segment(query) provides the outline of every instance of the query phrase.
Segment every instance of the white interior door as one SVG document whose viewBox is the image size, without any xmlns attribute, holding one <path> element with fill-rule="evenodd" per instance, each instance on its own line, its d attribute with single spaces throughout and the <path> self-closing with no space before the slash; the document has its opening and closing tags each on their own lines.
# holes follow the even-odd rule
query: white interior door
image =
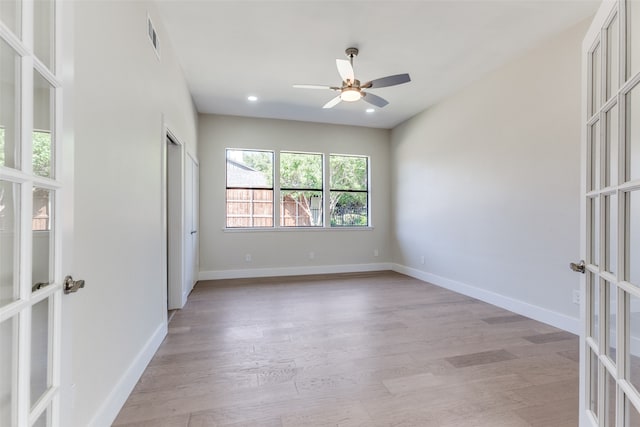
<svg viewBox="0 0 640 427">
<path fill-rule="evenodd" d="M 0 426 L 58 426 L 60 416 L 61 306 L 62 290 L 61 253 L 61 166 L 59 161 L 61 154 L 60 134 L 62 95 L 59 75 L 60 7 L 54 0 L 15 0 L 0 2 Z"/>
<path fill-rule="evenodd" d="M 185 231 L 184 235 L 185 239 L 185 276 L 183 297 L 185 301 L 188 295 L 193 288 L 197 277 L 198 261 L 198 164 L 189 154 L 186 159 L 185 188 Z"/>
<path fill-rule="evenodd" d="M 640 83 L 640 1 L 605 2 L 595 17 L 583 44 L 584 136 L 583 224 L 586 303 L 584 308 L 585 328 L 581 361 L 581 425 L 616 426 L 640 426 Z"/>
</svg>

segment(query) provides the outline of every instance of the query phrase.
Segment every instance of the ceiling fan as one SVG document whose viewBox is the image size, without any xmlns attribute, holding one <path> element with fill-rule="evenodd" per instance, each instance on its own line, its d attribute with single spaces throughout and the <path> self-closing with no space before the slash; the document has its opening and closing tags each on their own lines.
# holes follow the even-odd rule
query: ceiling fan
<svg viewBox="0 0 640 427">
<path fill-rule="evenodd" d="M 374 89 L 398 85 L 411 81 L 409 74 L 400 74 L 383 77 L 361 84 L 359 80 L 355 79 L 353 65 L 353 58 L 359 54 L 358 48 L 350 47 L 345 52 L 350 60 L 336 59 L 337 68 L 342 80 L 341 86 L 307 85 L 293 85 L 294 88 L 317 89 L 327 89 L 341 92 L 322 107 L 326 109 L 334 107 L 342 101 L 349 102 L 357 101 L 361 99 L 373 105 L 381 108 L 387 105 L 388 101 L 380 97 L 369 92 L 364 92 L 363 89 Z"/>
</svg>

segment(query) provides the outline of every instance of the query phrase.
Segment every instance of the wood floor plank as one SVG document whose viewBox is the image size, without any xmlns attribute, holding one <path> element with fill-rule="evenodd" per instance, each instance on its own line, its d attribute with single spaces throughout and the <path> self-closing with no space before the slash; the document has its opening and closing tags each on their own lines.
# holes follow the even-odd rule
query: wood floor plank
<svg viewBox="0 0 640 427">
<path fill-rule="evenodd" d="M 143 427 L 227 427 L 414 426 L 425 427 L 484 426 L 509 427 L 578 425 L 578 339 L 573 335 L 489 304 L 392 272 L 366 273 L 210 281 L 197 283 L 184 309 L 174 313 L 166 338 L 115 421 L 114 426 Z"/>
</svg>

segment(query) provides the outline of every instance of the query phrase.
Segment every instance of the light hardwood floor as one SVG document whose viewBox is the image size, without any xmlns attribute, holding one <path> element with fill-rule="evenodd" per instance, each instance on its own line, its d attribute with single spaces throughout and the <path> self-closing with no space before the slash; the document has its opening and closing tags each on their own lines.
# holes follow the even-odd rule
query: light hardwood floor
<svg viewBox="0 0 640 427">
<path fill-rule="evenodd" d="M 175 314 L 169 326 L 169 333 L 113 424 L 119 426 L 192 427 L 408 426 L 551 426 L 578 426 L 578 337 L 485 303 L 390 271 L 376 273 L 198 282 L 185 308 Z"/>
</svg>

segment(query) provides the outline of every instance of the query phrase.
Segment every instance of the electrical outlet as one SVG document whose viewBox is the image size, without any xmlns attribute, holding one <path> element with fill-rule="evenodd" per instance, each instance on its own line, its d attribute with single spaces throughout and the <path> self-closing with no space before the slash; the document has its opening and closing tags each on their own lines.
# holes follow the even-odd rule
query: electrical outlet
<svg viewBox="0 0 640 427">
<path fill-rule="evenodd" d="M 581 295 L 580 290 L 574 290 L 572 294 L 572 302 L 579 305 L 581 301 Z"/>
<path fill-rule="evenodd" d="M 373 254 L 374 257 L 378 257 L 379 255 L 379 251 L 378 249 L 374 249 Z"/>
<path fill-rule="evenodd" d="M 424 265 L 425 263 L 425 257 L 423 254 L 420 258 L 420 264 Z"/>
<path fill-rule="evenodd" d="M 250 254 L 246 254 L 245 257 L 245 261 L 247 262 L 251 262 L 252 260 L 252 255 Z"/>
</svg>

